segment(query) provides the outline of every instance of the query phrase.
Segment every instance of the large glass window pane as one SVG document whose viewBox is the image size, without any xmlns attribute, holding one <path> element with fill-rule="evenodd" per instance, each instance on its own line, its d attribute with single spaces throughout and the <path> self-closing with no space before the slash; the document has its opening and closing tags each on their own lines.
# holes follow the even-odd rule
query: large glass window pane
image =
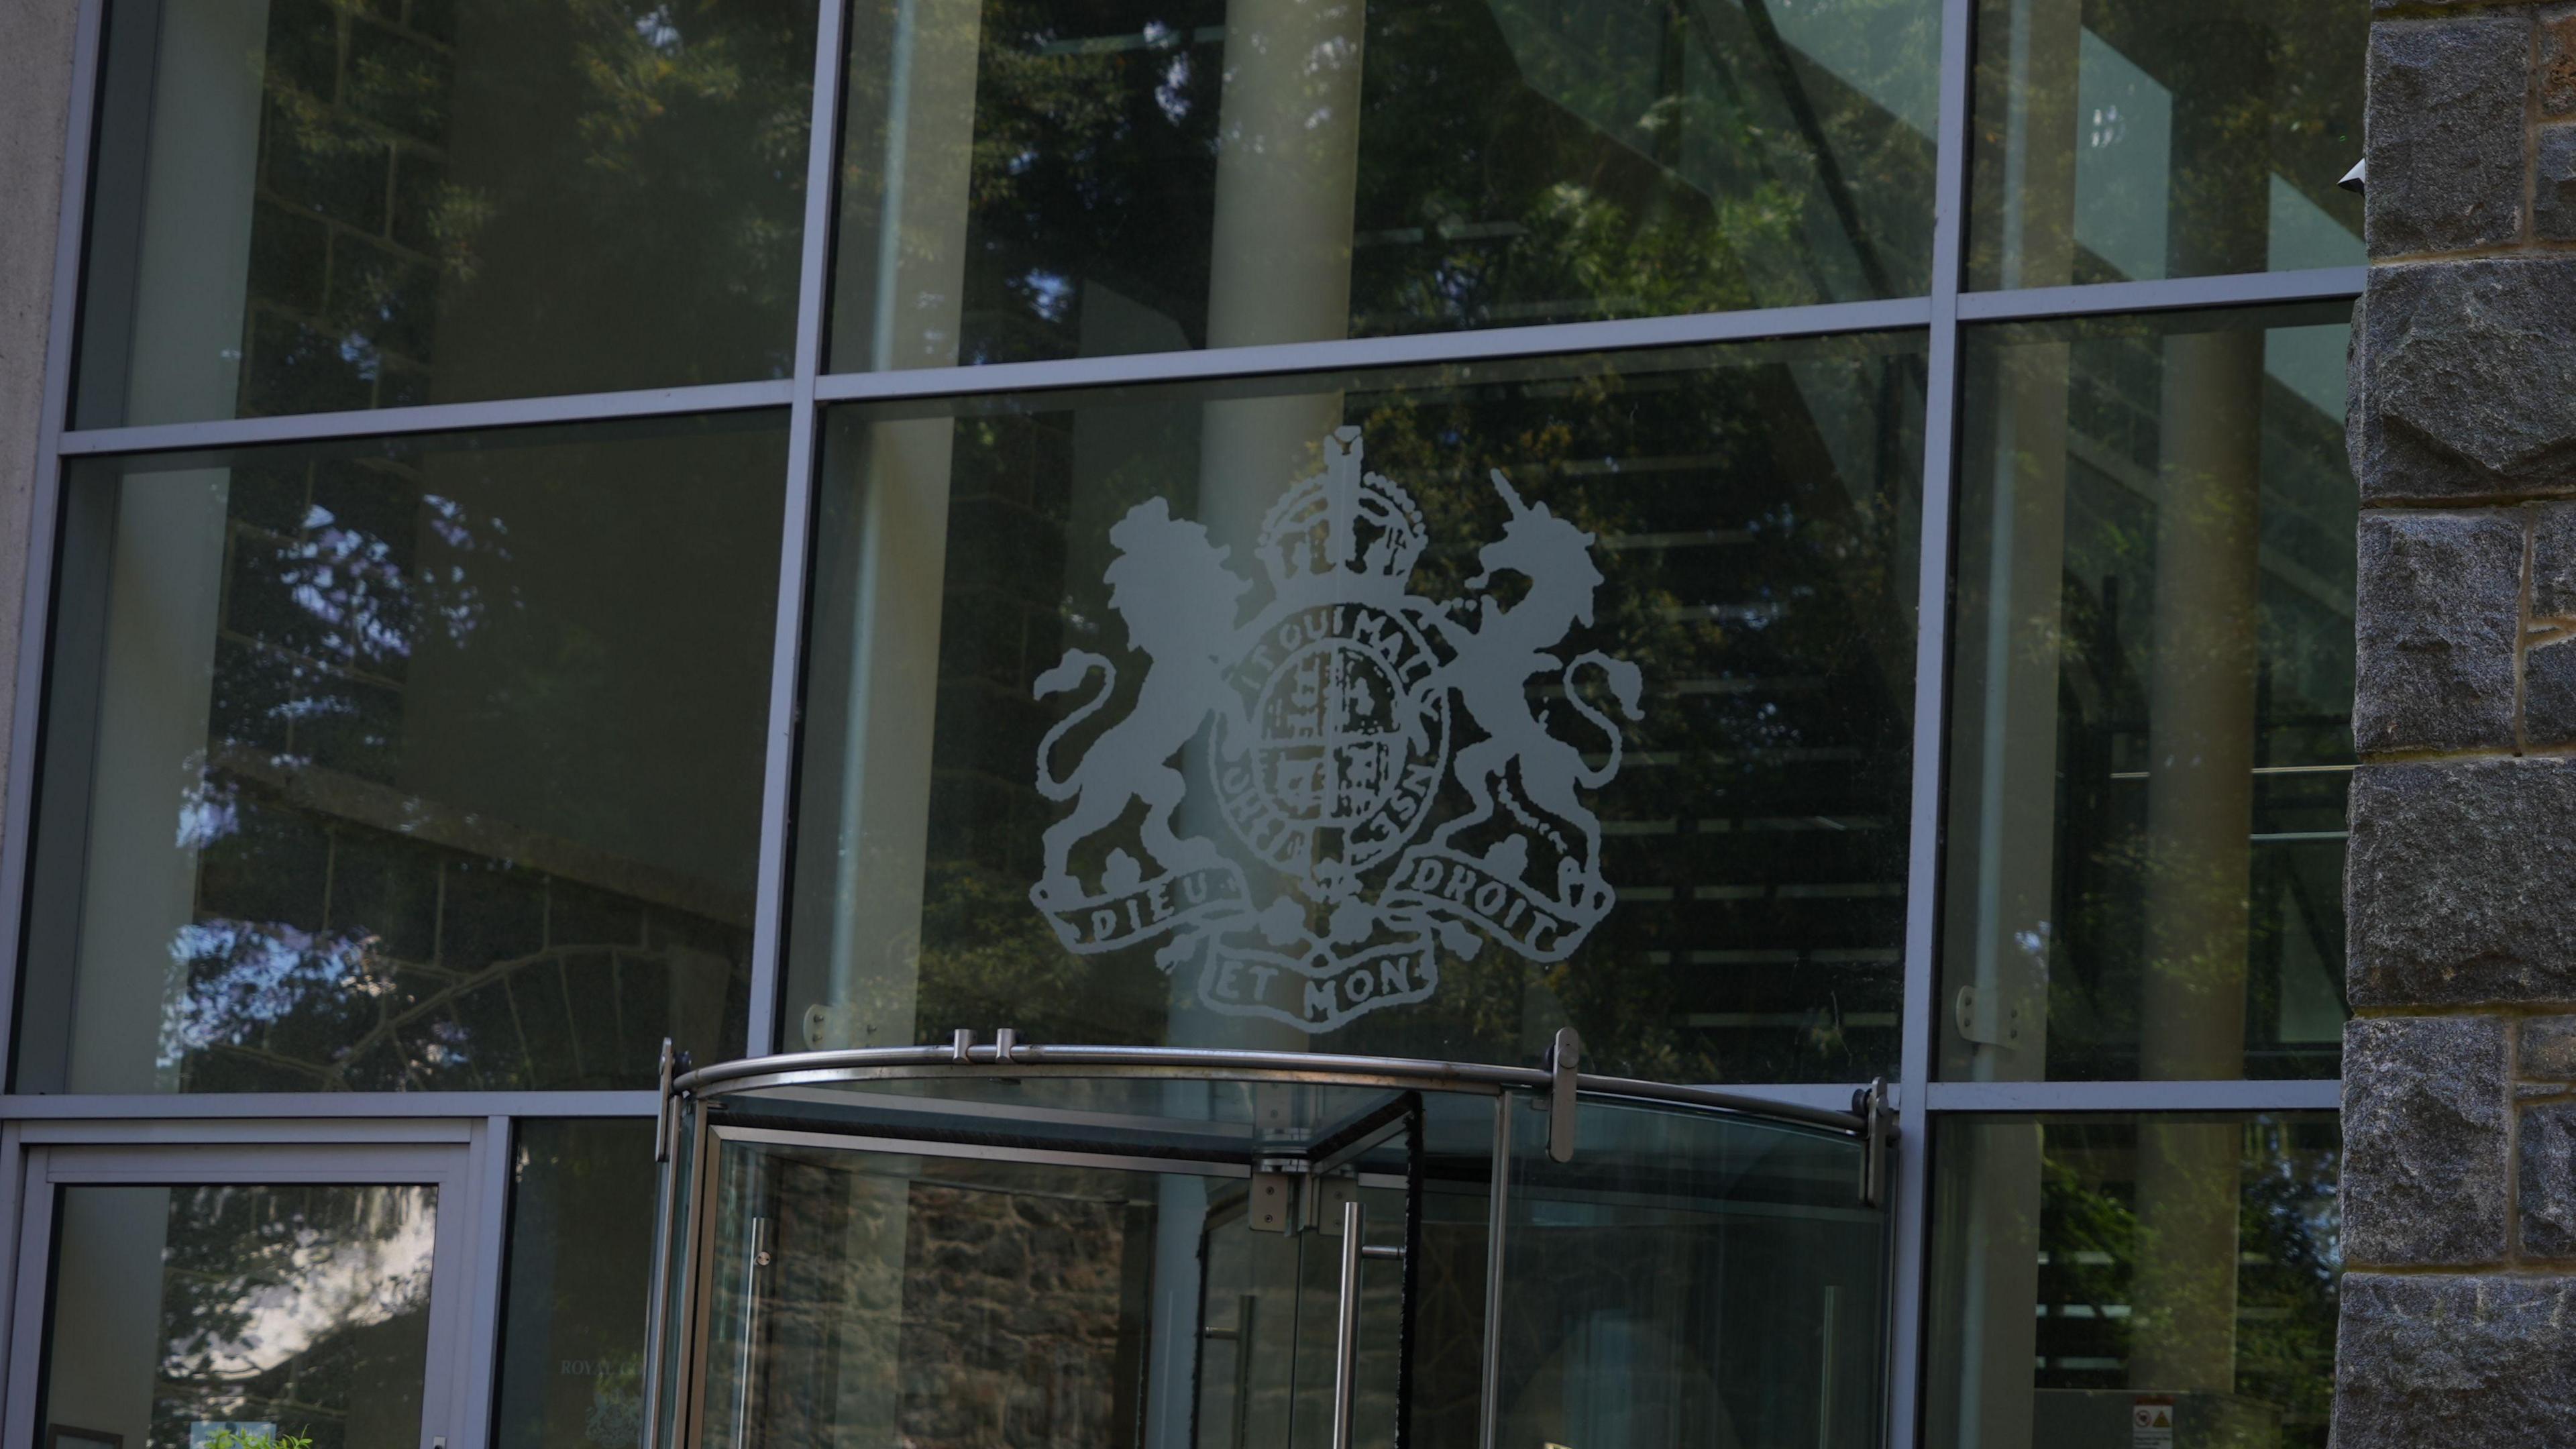
<svg viewBox="0 0 2576 1449">
<path fill-rule="evenodd" d="M 2321 1449 L 2328 1443 L 2337 1320 L 2340 1135 L 2332 1113 L 2242 1118 L 2113 1117 L 1945 1121 L 1938 1138 L 1926 1442 L 1933 1449 L 2123 1449 L 2151 1445 Z"/>
<path fill-rule="evenodd" d="M 129 1092 L 651 1086 L 662 1037 L 719 1058 L 742 1044 L 786 451 L 782 416 L 419 439 L 81 462 L 68 478 L 18 1073 L 19 1089 Z"/>
<path fill-rule="evenodd" d="M 2335 185 L 2360 156 L 2368 9 L 2335 0 L 1980 0 L 1978 7 L 1969 281 L 1971 286 L 2013 288 L 2361 265 L 2361 198 Z"/>
<path fill-rule="evenodd" d="M 609 0 L 572 4 L 498 0 L 119 0 L 109 7 L 99 142 L 87 246 L 76 417 L 84 428 L 752 379 L 784 375 L 793 332 L 817 7 L 797 0 Z"/>
<path fill-rule="evenodd" d="M 630 1120 L 528 1120 L 519 1122 L 502 1327 L 494 1443 L 501 1449 L 630 1449 L 639 1442 L 643 1413 L 642 1386 L 656 1193 L 653 1122 Z"/>
<path fill-rule="evenodd" d="M 1872 337 L 1242 384 L 1178 386 L 833 414 L 820 507 L 784 1040 L 812 1047 L 946 1040 L 952 1028 L 1014 1026 L 1029 1040 L 1258 1046 L 1511 1061 L 1535 1059 L 1561 1025 L 1583 1031 L 1587 1066 L 1681 1079 L 1862 1080 L 1894 1066 L 1904 900 L 1922 381 L 1921 339 Z"/>
<path fill-rule="evenodd" d="M 1942 1071 L 1976 1079 L 2329 1077 L 2337 1073 L 2345 1005 L 2341 883 L 2352 738 L 2355 493 L 2343 449 L 2345 303 L 2321 307 L 2001 328 L 1972 333 L 1967 349 L 1953 660 Z"/>
<path fill-rule="evenodd" d="M 307 1436 L 317 1449 L 362 1449 L 418 1443 L 422 1437 L 437 1191 L 430 1186 L 76 1186 L 61 1190 L 46 1343 L 49 1367 L 40 1419 L 45 1444 L 122 1444 L 129 1449 L 197 1449 L 221 1429 Z"/>
<path fill-rule="evenodd" d="M 862 0 L 853 13 L 831 366 L 846 371 L 1174 350 L 1915 295 L 1928 291 L 1938 0 L 1687 0 L 1660 6 L 1570 0 Z"/>
</svg>

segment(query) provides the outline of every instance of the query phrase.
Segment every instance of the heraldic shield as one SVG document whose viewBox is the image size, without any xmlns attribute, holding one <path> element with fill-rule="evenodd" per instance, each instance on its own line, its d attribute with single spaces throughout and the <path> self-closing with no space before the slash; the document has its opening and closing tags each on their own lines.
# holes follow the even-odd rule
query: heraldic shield
<svg viewBox="0 0 2576 1449">
<path fill-rule="evenodd" d="M 1238 574 L 1202 525 L 1173 517 L 1163 498 L 1141 502 L 1110 528 L 1109 603 L 1143 667 L 1123 717 L 1092 724 L 1119 697 L 1119 661 L 1073 649 L 1034 682 L 1037 697 L 1090 689 L 1039 746 L 1037 789 L 1066 809 L 1044 834 L 1044 872 L 1030 896 L 1067 949 L 1087 955 L 1154 943 L 1163 970 L 1194 970 L 1199 1000 L 1218 1013 L 1273 1018 L 1316 1033 L 1435 992 L 1444 955 L 1470 959 L 1491 946 L 1539 963 L 1566 959 L 1609 912 L 1617 895 L 1601 874 L 1601 826 L 1583 796 L 1612 780 L 1621 764 L 1621 729 L 1586 697 L 1586 684 L 1602 685 L 1629 720 L 1641 719 L 1642 680 L 1635 665 L 1595 651 L 1559 658 L 1572 629 L 1591 624 L 1599 574 L 1589 533 L 1520 498 L 1500 470 L 1490 480 L 1510 512 L 1501 536 L 1481 546 L 1465 598 L 1437 604 L 1410 591 L 1429 534 L 1415 500 L 1390 478 L 1364 471 L 1361 433 L 1346 426 L 1324 440 L 1325 469 L 1291 487 L 1266 514 L 1256 549 L 1266 591 Z M 1140 809 L 1142 861 L 1114 847 L 1091 880 L 1076 876 L 1077 849 Z M 1585 735 L 1560 737 L 1537 690 L 1562 696 Z M 1054 772 L 1060 747 L 1079 737 L 1090 742 L 1064 774 Z M 1491 585 L 1504 572 L 1528 581 L 1508 603 Z"/>
</svg>

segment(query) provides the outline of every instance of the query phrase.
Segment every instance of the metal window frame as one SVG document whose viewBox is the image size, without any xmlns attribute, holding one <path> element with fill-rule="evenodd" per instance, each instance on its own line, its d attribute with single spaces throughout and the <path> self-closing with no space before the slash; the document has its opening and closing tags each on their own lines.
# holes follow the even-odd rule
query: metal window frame
<svg viewBox="0 0 2576 1449">
<path fill-rule="evenodd" d="M 56 547 L 70 462 L 187 450 L 785 409 L 791 431 L 766 733 L 748 1056 L 776 1050 L 783 978 L 800 679 L 823 411 L 829 404 L 1018 394 L 1162 383 L 1268 378 L 1872 332 L 1921 332 L 1928 342 L 1909 845 L 1898 1068 L 1891 1094 L 1899 1111 L 1885 1444 L 1904 1449 L 1920 1443 L 1931 1147 L 1938 1117 L 1975 1114 L 2318 1111 L 2339 1105 L 2338 1081 L 1972 1083 L 1935 1081 L 1948 648 L 1963 326 L 2352 299 L 2364 289 L 2362 267 L 2001 291 L 1963 290 L 1975 0 L 1941 0 L 1932 274 L 1929 295 L 1756 311 L 1544 325 L 1373 339 L 881 373 L 824 370 L 847 0 L 819 0 L 793 370 L 786 379 L 334 413 L 78 430 L 68 426 L 106 0 L 79 0 L 29 525 L 26 582 L 0 818 L 1 1072 L 14 1066 L 17 984 L 23 974 L 33 798 L 44 725 Z M 17 1184 L 24 1153 L 47 1143 L 274 1141 L 289 1121 L 313 1140 L 398 1142 L 473 1137 L 489 1178 L 476 1211 L 496 1235 L 505 1224 L 511 1123 L 518 1118 L 653 1118 L 659 1099 L 648 1091 L 160 1096 L 0 1095 L 0 1177 Z M 1841 1108 L 1861 1084 L 1708 1083 L 1744 1097 L 1811 1109 Z M 15 1242 L 22 1206 L 14 1186 L 0 1192 L 0 1243 Z M 495 1312 L 502 1263 L 487 1254 L 475 1314 Z M 21 1266 L 0 1248 L 0 1302 Z M 481 1407 L 488 1411 L 492 1365 L 484 1364 Z M 12 1325 L 0 1314 L 0 1355 Z"/>
<path fill-rule="evenodd" d="M 45 1354 L 37 1341 L 49 1311 L 60 1190 L 71 1187 L 250 1184 L 418 1185 L 436 1188 L 440 1198 L 427 1329 L 430 1345 L 423 1385 L 423 1441 L 442 1423 L 446 1428 L 436 1441 L 463 1449 L 484 1449 L 491 1436 L 492 1347 L 498 1339 L 500 1219 L 495 1209 L 505 1198 L 508 1134 L 506 1120 L 458 1124 L 462 1132 L 388 1140 L 341 1131 L 315 1133 L 283 1122 L 218 1140 L 176 1141 L 141 1132 L 77 1141 L 8 1140 L 0 1157 L 14 1272 L 0 1310 L 9 1325 L 8 1343 L 0 1348 L 0 1447 L 35 1449 L 42 1426 L 35 1419 Z"/>
</svg>

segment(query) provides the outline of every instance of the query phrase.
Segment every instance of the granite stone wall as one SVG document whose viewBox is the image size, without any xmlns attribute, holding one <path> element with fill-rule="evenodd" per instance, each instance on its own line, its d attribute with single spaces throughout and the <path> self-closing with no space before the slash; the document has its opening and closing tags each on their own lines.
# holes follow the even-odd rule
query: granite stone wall
<svg viewBox="0 0 2576 1449">
<path fill-rule="evenodd" d="M 2359 540 L 2357 746 L 2347 884 L 2350 938 L 2345 1079 L 2344 1262 L 2336 1421 L 2338 1449 L 2576 1445 L 2576 4 L 2374 2 L 2367 125 L 2369 281 L 2355 330 L 2349 446 L 2364 511 Z"/>
</svg>

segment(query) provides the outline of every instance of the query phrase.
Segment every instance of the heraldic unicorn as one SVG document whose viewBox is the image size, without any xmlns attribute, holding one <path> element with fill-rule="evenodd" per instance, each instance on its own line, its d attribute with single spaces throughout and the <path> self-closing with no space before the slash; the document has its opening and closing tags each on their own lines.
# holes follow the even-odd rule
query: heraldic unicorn
<svg viewBox="0 0 2576 1449">
<path fill-rule="evenodd" d="M 1119 696 L 1119 663 L 1075 649 L 1034 682 L 1039 698 L 1090 689 L 1040 745 L 1036 784 L 1046 799 L 1071 807 L 1044 833 L 1044 873 L 1030 897 L 1069 950 L 1090 955 L 1160 941 L 1155 958 L 1165 971 L 1195 966 L 1200 1000 L 1219 1013 L 1270 1018 L 1322 1033 L 1376 1008 L 1429 998 L 1444 954 L 1470 959 L 1490 944 L 1539 963 L 1566 959 L 1610 910 L 1616 894 L 1601 876 L 1601 826 L 1580 793 L 1606 784 L 1620 768 L 1621 731 L 1579 687 L 1597 677 L 1629 720 L 1641 718 L 1639 670 L 1596 651 L 1558 658 L 1568 632 L 1590 622 L 1601 577 L 1591 558 L 1592 535 L 1520 497 L 1499 470 L 1490 479 L 1510 513 L 1501 536 L 1481 547 L 1468 598 L 1443 607 L 1409 592 L 1429 535 L 1414 499 L 1387 477 L 1363 471 L 1360 431 L 1343 427 L 1324 440 L 1325 469 L 1291 488 L 1266 515 L 1257 548 L 1268 591 L 1243 618 L 1253 585 L 1198 523 L 1175 518 L 1160 497 L 1137 505 L 1110 529 L 1109 601 L 1143 667 L 1125 716 L 1096 729 L 1089 722 Z M 1076 852 L 1140 808 L 1143 861 L 1112 847 L 1094 882 L 1077 878 Z M 1570 706 L 1587 735 L 1580 744 L 1556 735 L 1533 684 Z M 1062 775 L 1054 771 L 1066 740 L 1087 734 L 1091 743 Z M 1505 572 L 1528 582 L 1509 604 L 1492 585 Z"/>
</svg>

